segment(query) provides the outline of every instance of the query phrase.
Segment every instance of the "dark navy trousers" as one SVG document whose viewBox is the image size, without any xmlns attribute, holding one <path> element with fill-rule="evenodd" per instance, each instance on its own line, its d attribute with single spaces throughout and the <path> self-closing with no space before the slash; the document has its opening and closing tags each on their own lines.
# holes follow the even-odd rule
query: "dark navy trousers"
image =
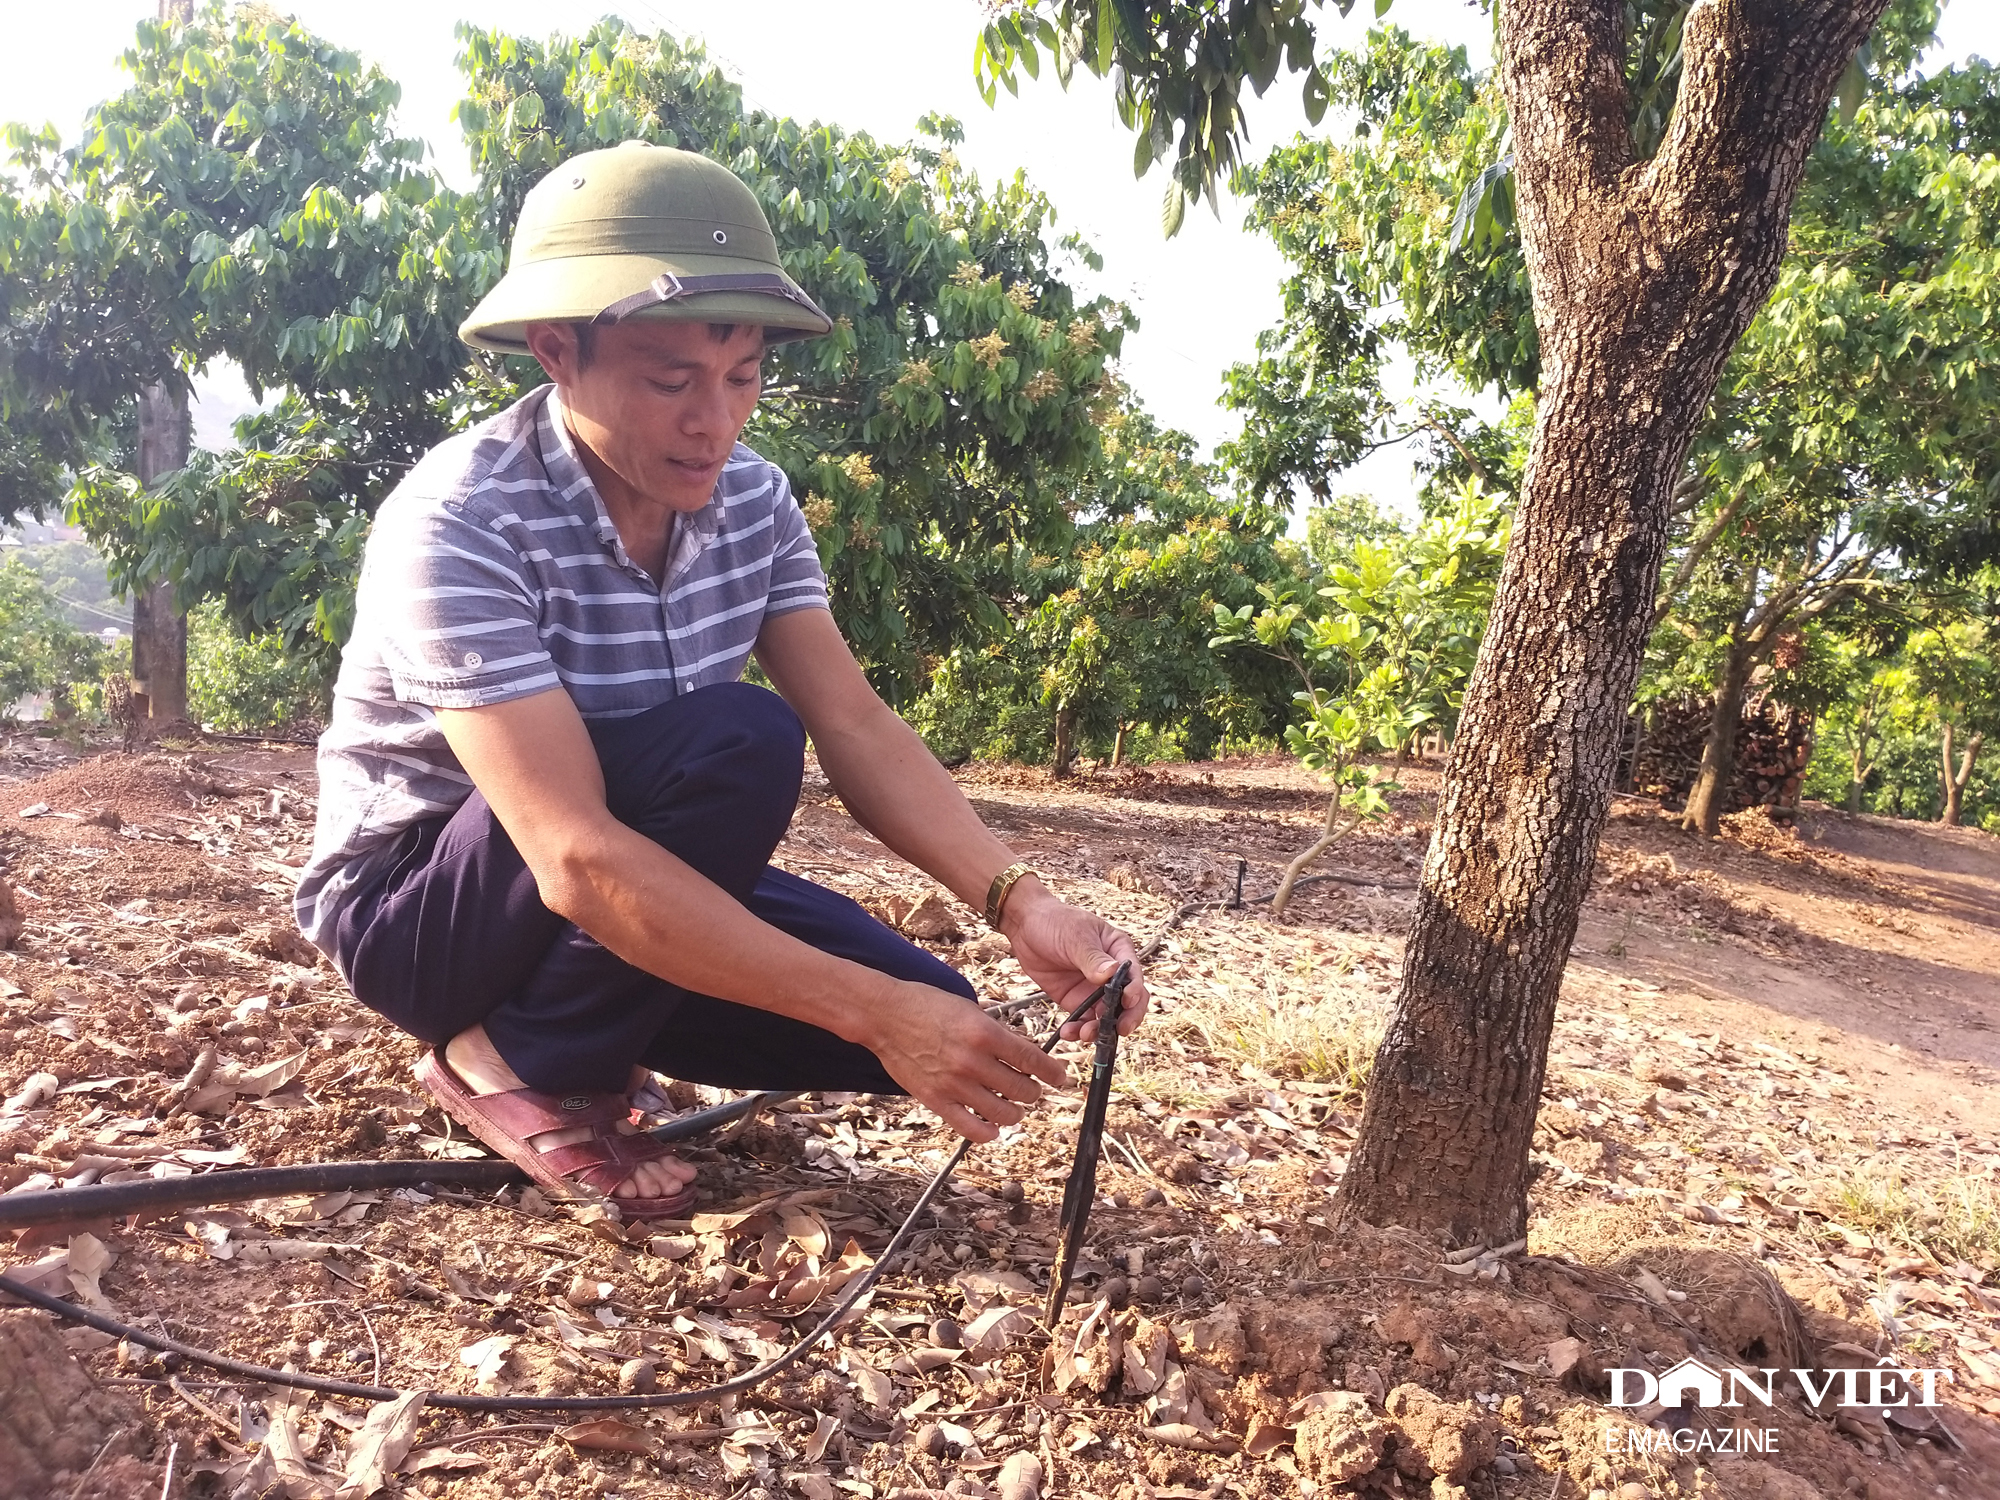
<svg viewBox="0 0 2000 1500">
<path fill-rule="evenodd" d="M 453 813 L 405 829 L 385 875 L 348 904 L 337 925 L 335 951 L 357 997 L 400 1028 L 434 1045 L 482 1022 L 500 1054 L 528 1086 L 546 1092 L 623 1091 L 635 1061 L 674 1078 L 732 1088 L 901 1092 L 871 1052 L 810 1024 L 684 989 L 628 964 L 541 903 L 535 878 L 477 790 Z M 772 925 L 828 953 L 974 999 L 976 993 L 962 975 L 876 920 L 848 898 L 768 865 L 795 809 L 803 768 L 804 730 L 779 696 L 745 683 L 699 688 L 633 717 L 591 723 L 612 815 L 665 848 Z"/>
</svg>

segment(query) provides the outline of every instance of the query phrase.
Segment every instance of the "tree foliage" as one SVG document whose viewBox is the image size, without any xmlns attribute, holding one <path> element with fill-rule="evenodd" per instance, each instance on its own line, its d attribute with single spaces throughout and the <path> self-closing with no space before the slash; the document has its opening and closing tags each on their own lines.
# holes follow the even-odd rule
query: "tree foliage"
<svg viewBox="0 0 2000 1500">
<path fill-rule="evenodd" d="M 1225 496 L 1220 471 L 1195 459 L 1186 435 L 1160 429 L 1139 409 L 1126 409 L 1106 422 L 1102 462 L 1078 482 L 1075 538 L 1060 552 L 1002 557 L 987 587 L 1008 600 L 1009 629 L 989 644 L 960 647 L 941 662 L 913 717 L 939 751 L 951 759 L 976 753 L 1053 760 L 1062 773 L 1078 753 L 1110 754 L 1133 733 L 1148 732 L 1152 751 L 1204 756 L 1224 737 L 1272 734 L 1282 719 L 1287 688 L 1268 666 L 1219 660 L 1205 649 L 1213 607 L 1235 608 L 1256 599 L 1258 587 L 1300 577 L 1304 561 L 1284 539 L 1285 509 Z"/>
<path fill-rule="evenodd" d="M 75 684 L 96 679 L 103 655 L 102 641 L 77 629 L 65 619 L 58 599 L 31 565 L 17 556 L 0 557 L 0 716 L 4 716 L 22 698 L 33 694 L 62 693 Z"/>
<path fill-rule="evenodd" d="M 398 86 L 354 56 L 257 7 L 208 6 L 185 28 L 144 22 L 124 60 L 131 86 L 93 111 L 79 140 L 66 149 L 55 135 L 9 126 L 8 141 L 26 184 L 6 253 L 40 268 L 37 289 L 19 302 L 6 328 L 9 395 L 40 429 L 66 435 L 58 458 L 75 474 L 71 512 L 110 557 L 115 579 L 129 589 L 166 577 L 186 604 L 209 594 L 225 597 L 239 622 L 324 651 L 341 637 L 347 575 L 291 570 L 291 589 L 269 592 L 259 582 L 289 575 L 266 554 L 339 551 L 410 464 L 463 418 L 468 406 L 455 323 L 498 268 L 498 249 L 472 201 L 451 193 L 418 165 L 423 145 L 392 133 Z M 225 356 L 238 364 L 254 389 L 287 392 L 287 423 L 312 434 L 328 464 L 303 480 L 293 454 L 274 464 L 257 426 L 237 449 L 153 494 L 140 494 L 125 452 L 92 438 L 150 381 L 176 381 Z"/>
</svg>

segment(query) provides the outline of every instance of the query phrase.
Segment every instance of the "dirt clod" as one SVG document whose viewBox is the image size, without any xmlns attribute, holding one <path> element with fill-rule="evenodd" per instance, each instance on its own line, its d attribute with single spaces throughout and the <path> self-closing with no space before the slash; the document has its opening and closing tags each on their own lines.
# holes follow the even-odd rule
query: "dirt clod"
<svg viewBox="0 0 2000 1500">
<path fill-rule="evenodd" d="M 1474 1473 L 1490 1465 L 1500 1449 L 1498 1424 L 1468 1403 L 1445 1402 L 1420 1386 L 1405 1383 L 1391 1390 L 1385 1405 L 1405 1441 L 1396 1454 L 1399 1471 L 1405 1471 L 1405 1454 L 1420 1455 L 1422 1464 L 1410 1477 L 1422 1479 L 1435 1475 L 1452 1484 L 1461 1484 Z"/>
<path fill-rule="evenodd" d="M 1356 1392 L 1329 1392 L 1326 1404 L 1315 1407 L 1298 1426 L 1294 1449 L 1300 1472 L 1320 1485 L 1355 1482 L 1380 1466 L 1397 1427 L 1374 1412 L 1366 1398 Z"/>
</svg>

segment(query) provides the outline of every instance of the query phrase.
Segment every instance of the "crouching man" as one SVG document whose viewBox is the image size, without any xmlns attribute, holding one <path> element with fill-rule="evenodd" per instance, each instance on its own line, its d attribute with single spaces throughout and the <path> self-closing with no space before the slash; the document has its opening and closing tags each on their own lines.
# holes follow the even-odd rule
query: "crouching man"
<svg viewBox="0 0 2000 1500">
<path fill-rule="evenodd" d="M 677 1215 L 693 1202 L 693 1169 L 632 1128 L 629 1093 L 645 1070 L 726 1088 L 907 1091 L 964 1136 L 985 1141 L 1066 1076 L 1062 1066 L 978 1009 L 965 979 L 837 894 L 769 866 L 797 802 L 806 737 L 847 808 L 890 848 L 988 915 L 1036 983 L 1071 1007 L 1135 953 L 1125 933 L 1055 897 L 985 826 L 915 734 L 875 696 L 833 623 L 814 543 L 783 473 L 737 441 L 759 398 L 761 361 L 769 342 L 828 333 L 829 319 L 784 273 L 756 198 L 724 167 L 688 152 L 636 145 L 573 157 L 527 195 L 506 274 L 460 331 L 474 347 L 534 355 L 552 382 L 428 454 L 384 503 L 370 535 L 330 727 L 321 741 L 319 827 L 296 903 L 302 931 L 333 958 L 360 1000 L 430 1046 L 418 1076 L 450 1116 L 544 1184 L 570 1179 L 617 1197 L 628 1218 Z M 753 651 L 776 694 L 738 681 Z M 1135 980 L 1120 1026 L 1138 1024 L 1146 992 Z"/>
</svg>

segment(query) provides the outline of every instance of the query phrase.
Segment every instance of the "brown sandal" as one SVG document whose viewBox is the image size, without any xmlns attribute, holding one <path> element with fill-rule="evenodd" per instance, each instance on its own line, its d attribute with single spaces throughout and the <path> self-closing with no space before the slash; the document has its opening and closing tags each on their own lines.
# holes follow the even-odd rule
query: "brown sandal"
<svg viewBox="0 0 2000 1500">
<path fill-rule="evenodd" d="M 614 1201 L 625 1219 L 678 1218 L 695 1203 L 694 1185 L 669 1198 L 615 1197 L 612 1190 L 639 1164 L 671 1155 L 671 1147 L 644 1134 L 622 1134 L 612 1127 L 630 1116 L 629 1098 L 616 1093 L 581 1093 L 559 1096 L 521 1089 L 475 1096 L 444 1059 L 441 1050 L 430 1051 L 419 1060 L 415 1076 L 449 1116 L 544 1187 L 566 1195 L 574 1190 L 570 1178 Z M 534 1137 L 552 1131 L 585 1126 L 594 1127 L 589 1138 L 543 1151 L 532 1146 Z"/>
</svg>

